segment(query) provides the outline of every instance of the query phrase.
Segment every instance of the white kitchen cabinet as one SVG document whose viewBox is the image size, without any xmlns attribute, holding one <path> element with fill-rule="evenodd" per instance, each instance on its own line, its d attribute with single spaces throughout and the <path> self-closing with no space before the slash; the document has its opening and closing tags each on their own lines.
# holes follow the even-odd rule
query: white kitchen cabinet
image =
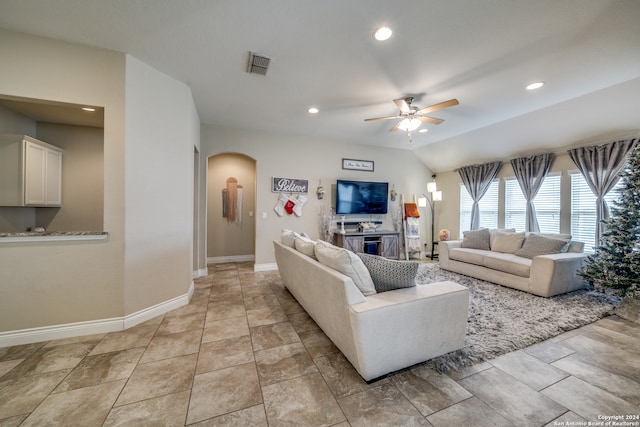
<svg viewBox="0 0 640 427">
<path fill-rule="evenodd" d="M 0 206 L 62 206 L 62 163 L 63 149 L 25 135 L 0 135 Z"/>
</svg>

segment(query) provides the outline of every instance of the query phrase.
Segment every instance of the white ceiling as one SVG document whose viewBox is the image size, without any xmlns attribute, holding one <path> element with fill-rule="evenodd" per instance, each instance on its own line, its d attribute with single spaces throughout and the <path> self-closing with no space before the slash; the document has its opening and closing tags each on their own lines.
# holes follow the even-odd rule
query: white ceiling
<svg viewBox="0 0 640 427">
<path fill-rule="evenodd" d="M 110 0 L 0 0 L 0 27 L 127 53 L 190 86 L 202 123 L 327 138 L 343 142 L 413 150 L 434 171 L 450 170 L 462 165 L 541 151 L 617 135 L 636 135 L 640 129 L 640 1 L 634 0 L 257 0 Z M 427 125 L 429 133 L 414 133 L 411 144 L 405 132 L 388 132 L 394 121 L 363 122 L 365 118 L 394 115 L 397 111 L 392 99 L 413 95 L 421 108 L 456 97 L 461 104 L 432 114 L 446 121 L 439 126 Z M 250 50 L 273 58 L 266 77 L 247 73 L 246 67 Z M 376 42 L 371 35 L 381 23 L 392 26 L 395 35 L 386 42 Z M 538 79 L 547 82 L 543 89 L 527 93 L 523 86 Z M 306 112 L 311 105 L 321 109 L 315 117 Z"/>
</svg>

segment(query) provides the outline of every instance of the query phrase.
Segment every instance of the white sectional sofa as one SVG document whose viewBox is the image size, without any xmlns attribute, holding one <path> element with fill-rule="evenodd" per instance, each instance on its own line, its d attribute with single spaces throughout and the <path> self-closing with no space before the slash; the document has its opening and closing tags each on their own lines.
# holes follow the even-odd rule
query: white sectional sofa
<svg viewBox="0 0 640 427">
<path fill-rule="evenodd" d="M 529 233 L 516 233 L 511 230 L 477 230 L 477 234 L 471 237 L 465 244 L 465 240 L 445 241 L 439 242 L 439 258 L 441 268 L 523 291 L 543 297 L 548 297 L 581 289 L 584 285 L 584 281 L 578 274 L 583 261 L 587 255 L 583 253 L 584 244 L 570 240 L 571 236 L 560 234 L 556 235 Z M 482 234 L 482 238 L 476 238 Z"/>
<path fill-rule="evenodd" d="M 366 381 L 371 381 L 387 374 L 416 364 L 458 349 L 464 346 L 468 312 L 469 292 L 466 287 L 449 281 L 409 287 L 364 295 L 354 282 L 351 269 L 351 277 L 314 259 L 313 243 L 299 241 L 303 245 L 286 245 L 278 241 L 273 242 L 278 269 L 284 285 Z M 350 251 L 335 247 L 343 256 Z"/>
</svg>

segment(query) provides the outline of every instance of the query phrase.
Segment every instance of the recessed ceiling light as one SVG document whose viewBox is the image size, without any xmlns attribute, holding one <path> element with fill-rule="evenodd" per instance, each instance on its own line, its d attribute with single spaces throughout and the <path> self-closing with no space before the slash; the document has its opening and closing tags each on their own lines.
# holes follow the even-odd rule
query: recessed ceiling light
<svg viewBox="0 0 640 427">
<path fill-rule="evenodd" d="M 89 112 L 93 112 L 97 110 L 96 109 L 91 107 L 82 107 L 82 110 Z"/>
<path fill-rule="evenodd" d="M 375 31 L 374 36 L 376 40 L 380 41 L 384 41 L 388 39 L 392 36 L 392 32 L 391 28 L 384 26 L 382 26 Z"/>
<path fill-rule="evenodd" d="M 417 132 L 421 133 L 425 133 L 428 132 L 428 129 L 424 128 L 421 129 Z"/>
<path fill-rule="evenodd" d="M 317 114 L 319 112 L 318 108 L 314 107 L 312 107 L 308 109 L 308 112 L 311 114 Z"/>
<path fill-rule="evenodd" d="M 528 85 L 526 87 L 527 90 L 535 90 L 541 88 L 544 84 L 545 83 L 541 81 L 539 82 L 535 82 Z"/>
</svg>

